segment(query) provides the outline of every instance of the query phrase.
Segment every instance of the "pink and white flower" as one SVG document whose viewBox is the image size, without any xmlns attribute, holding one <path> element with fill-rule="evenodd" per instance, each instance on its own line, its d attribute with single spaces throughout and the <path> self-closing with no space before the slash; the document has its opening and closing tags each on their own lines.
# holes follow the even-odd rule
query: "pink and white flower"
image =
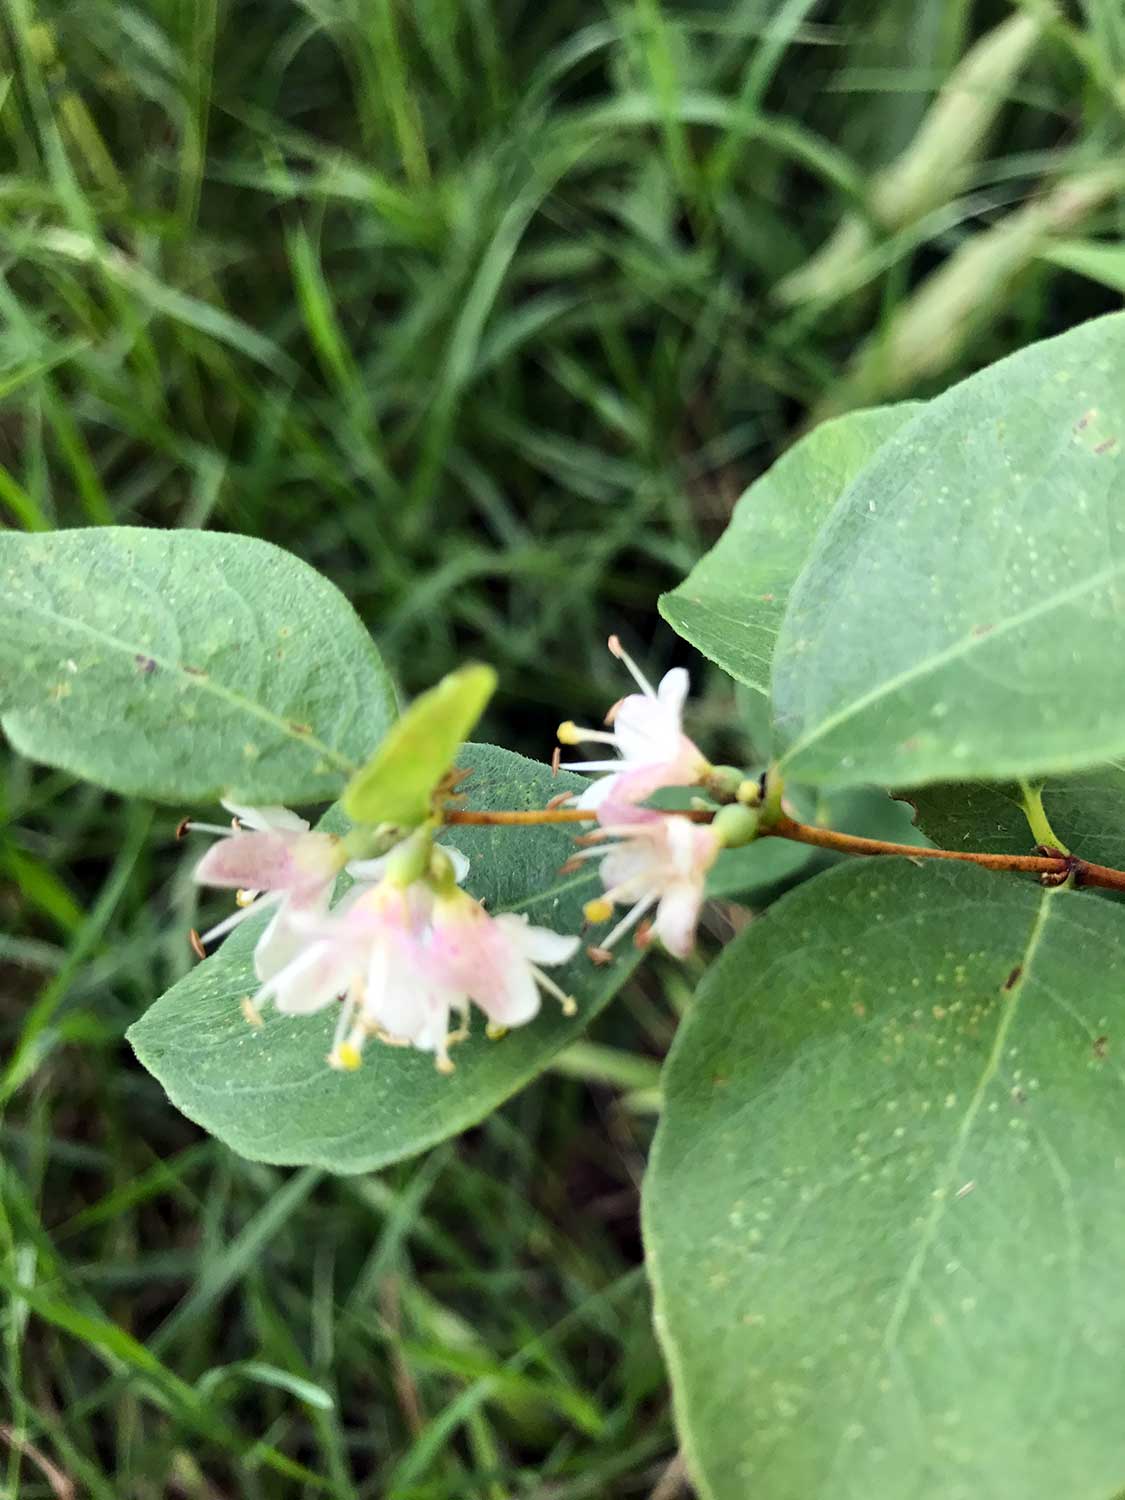
<svg viewBox="0 0 1125 1500">
<path fill-rule="evenodd" d="M 252 808 L 226 801 L 222 805 L 235 816 L 231 828 L 189 822 L 185 828 L 214 833 L 220 836 L 195 869 L 194 878 L 198 884 L 238 891 L 239 910 L 195 940 L 200 948 L 220 938 L 254 914 L 268 907 L 275 913 L 255 946 L 255 969 L 259 979 L 269 979 L 296 957 L 304 942 L 301 922 L 327 912 L 331 891 L 346 858 L 339 837 L 312 830 L 306 821 L 283 807 Z"/>
<path fill-rule="evenodd" d="M 620 823 L 633 820 L 632 809 L 663 787 L 698 785 L 711 768 L 707 760 L 682 729 L 682 713 L 689 689 L 689 676 L 683 668 L 671 669 L 654 689 L 615 636 L 610 637 L 608 649 L 624 663 L 642 691 L 624 697 L 607 715 L 608 730 L 583 729 L 568 721 L 559 726 L 558 737 L 562 744 L 573 745 L 585 742 L 608 744 L 617 752 L 616 758 L 564 764 L 563 768 L 581 772 L 609 772 L 584 790 L 576 805 L 597 810 L 601 823 Z"/>
<path fill-rule="evenodd" d="M 695 824 L 686 817 L 649 812 L 642 820 L 604 829 L 606 834 L 617 836 L 617 842 L 608 845 L 596 844 L 581 851 L 574 859 L 600 858 L 604 895 L 585 904 L 586 919 L 596 923 L 609 920 L 615 906 L 628 903 L 630 910 L 598 946 L 600 951 L 608 951 L 655 907 L 652 931 L 672 955 L 685 958 L 692 949 L 705 890 L 706 877 L 723 845 L 711 826 Z"/>
<path fill-rule="evenodd" d="M 427 878 L 402 878 L 395 851 L 385 860 L 358 867 L 375 874 L 377 866 L 388 870 L 377 885 L 357 885 L 327 916 L 299 921 L 305 946 L 290 962 L 267 979 L 250 1004 L 250 1014 L 269 1002 L 286 1014 L 311 1014 L 338 1000 L 342 1002 L 328 1063 L 352 1071 L 360 1065 L 363 1048 L 371 1036 L 389 1045 L 410 1046 L 434 1053 L 439 1071 L 453 1070 L 448 1047 L 467 1036 L 470 1001 L 476 1001 L 495 1027 L 506 1029 L 530 1020 L 538 1011 L 540 987 L 556 995 L 570 1014 L 575 1004 L 537 966 L 564 962 L 575 954 L 580 940 L 528 925 L 527 918 L 509 913 L 494 918 L 454 884 L 467 872 L 468 862 L 453 849 L 438 851 L 439 889 Z"/>
<path fill-rule="evenodd" d="M 428 922 L 434 902 L 431 890 L 419 880 L 406 886 L 388 878 L 375 886 L 359 886 L 349 892 L 327 918 L 306 930 L 307 946 L 283 969 L 267 981 L 254 998 L 254 1006 L 272 1001 L 284 1014 L 311 1014 L 340 999 L 340 1012 L 328 1060 L 331 1065 L 346 1070 L 358 1069 L 366 1040 L 373 1035 L 390 1044 L 413 1045 L 447 1058 L 448 1016 L 458 997 L 446 991 L 427 951 Z"/>
<path fill-rule="evenodd" d="M 505 913 L 492 916 L 468 894 L 455 888 L 436 897 L 432 918 L 431 956 L 445 986 L 472 1001 L 487 1015 L 492 1027 L 505 1029 L 531 1021 L 540 1008 L 540 991 L 546 991 L 560 1002 L 566 1015 L 575 1014 L 575 1003 L 541 968 L 566 963 L 578 950 L 581 939 L 530 924 L 525 914 Z"/>
</svg>

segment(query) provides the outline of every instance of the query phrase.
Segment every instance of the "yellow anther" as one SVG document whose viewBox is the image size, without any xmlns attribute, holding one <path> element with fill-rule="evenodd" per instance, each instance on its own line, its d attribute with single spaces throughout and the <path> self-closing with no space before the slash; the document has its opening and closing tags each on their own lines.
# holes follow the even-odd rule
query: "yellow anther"
<svg viewBox="0 0 1125 1500">
<path fill-rule="evenodd" d="M 241 889 L 236 892 L 236 905 L 240 908 L 244 909 L 253 904 L 257 897 L 258 893 L 256 890 Z"/>
<path fill-rule="evenodd" d="M 613 913 L 613 904 L 604 897 L 592 898 L 584 904 L 583 911 L 584 917 L 589 922 L 595 924 L 603 923 L 609 920 Z"/>
<path fill-rule="evenodd" d="M 565 721 L 558 726 L 556 737 L 561 744 L 574 746 L 581 743 L 582 737 L 578 728 L 573 721 Z"/>
<path fill-rule="evenodd" d="M 566 996 L 561 1003 L 562 1012 L 565 1017 L 572 1017 L 577 1014 L 578 1008 L 576 1000 L 570 996 Z"/>
<path fill-rule="evenodd" d="M 445 1076 L 452 1075 L 455 1071 L 455 1065 L 450 1057 L 443 1055 L 438 1055 L 435 1061 L 436 1070 L 441 1074 Z"/>
<path fill-rule="evenodd" d="M 486 1037 L 490 1040 L 494 1041 L 499 1040 L 506 1036 L 509 1028 L 501 1024 L 490 1022 L 486 1027 Z"/>
<path fill-rule="evenodd" d="M 351 1041 L 344 1041 L 334 1048 L 328 1059 L 330 1065 L 342 1071 L 355 1071 L 359 1069 L 362 1061 L 359 1049 Z"/>
</svg>

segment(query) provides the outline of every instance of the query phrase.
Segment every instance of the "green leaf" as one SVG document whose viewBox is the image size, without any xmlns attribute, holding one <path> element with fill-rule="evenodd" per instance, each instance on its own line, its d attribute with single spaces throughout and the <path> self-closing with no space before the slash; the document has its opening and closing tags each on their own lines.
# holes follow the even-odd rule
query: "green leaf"
<svg viewBox="0 0 1125 1500">
<path fill-rule="evenodd" d="M 459 746 L 470 736 L 494 691 L 498 680 L 493 668 L 475 663 L 447 675 L 434 687 L 414 700 L 390 729 L 376 753 L 347 786 L 342 801 L 343 811 L 356 823 L 390 823 L 405 827 L 417 827 L 430 816 L 434 789 L 451 768 Z"/>
<path fill-rule="evenodd" d="M 1119 1405 L 1125 1302 L 1119 1271 L 1125 1236 L 1125 1080 L 1115 1058 L 1118 1003 L 1125 982 L 1125 916 L 1119 906 L 966 867 L 884 860 L 847 864 L 792 892 L 730 945 L 703 983 L 665 1068 L 665 1107 L 645 1187 L 645 1236 L 660 1328 L 673 1379 L 681 1437 L 704 1500 L 828 1496 L 836 1500 L 971 1500 L 985 1496 L 1111 1495 L 1125 1480 L 1125 1435 Z"/>
<path fill-rule="evenodd" d="M 157 1077 L 179 1109 L 244 1156 L 279 1164 L 311 1163 L 338 1173 L 368 1171 L 413 1154 L 473 1125 L 545 1068 L 557 1053 L 576 1038 L 627 977 L 636 961 L 630 948 L 608 968 L 595 968 L 584 954 L 552 975 L 579 1003 L 579 1015 L 568 1020 L 549 998 L 536 1020 L 493 1043 L 484 1037 L 483 1017 L 475 1015 L 473 1037 L 455 1050 L 456 1074 L 442 1078 L 428 1054 L 370 1045 L 359 1073 L 338 1073 L 325 1065 L 336 1016 L 288 1017 L 267 1010 L 263 1029 L 249 1028 L 240 1011 L 240 1000 L 255 988 L 250 960 L 259 922 L 239 928 L 219 951 L 171 989 L 130 1030 L 129 1037 L 141 1062 Z M 557 826 L 510 828 L 452 828 L 446 838 L 472 860 L 467 887 L 492 909 L 526 911 L 532 922 L 566 933 L 581 930 L 583 903 L 599 888 L 595 871 L 560 877 L 557 870 L 574 850 L 572 834 Z M 485 809 L 539 807 L 555 792 L 578 789 L 581 777 L 551 774 L 548 767 L 492 746 L 466 746 L 457 761 L 473 773 L 465 785 L 468 806 Z"/>
<path fill-rule="evenodd" d="M 907 403 L 853 413 L 821 425 L 800 441 L 749 488 L 738 503 L 723 536 L 676 589 L 660 597 L 659 610 L 678 633 L 735 678 L 764 694 L 768 692 L 774 642 L 790 590 L 803 567 L 817 534 L 840 497 L 883 444 L 922 409 L 922 403 Z"/>
<path fill-rule="evenodd" d="M 1011 784 L 942 784 L 912 790 L 907 799 L 915 810 L 917 823 L 940 847 L 1026 854 L 1036 844 L 1023 811 L 1019 788 Z M 1046 781 L 1043 791 L 1044 809 L 1055 833 L 1072 852 L 1092 862 L 1119 866 L 1125 863 L 1125 766 L 1114 763 Z"/>
<path fill-rule="evenodd" d="M 1125 700 L 1113 665 L 1125 650 L 1125 494 L 1121 454 L 1125 431 L 1125 315 L 1112 315 L 1033 346 L 973 376 L 932 402 L 876 455 L 833 514 L 792 593 L 776 646 L 773 681 L 775 720 L 786 773 L 799 780 L 831 785 L 862 781 L 906 787 L 937 780 L 1001 780 L 1104 763 L 1125 749 Z"/>
<path fill-rule="evenodd" d="M 261 540 L 217 533 L 108 527 L 37 535 L 0 533 L 0 722 L 16 750 L 122 793 L 176 803 L 211 800 L 227 793 L 242 802 L 293 802 L 329 800 L 382 736 L 395 713 L 392 685 L 365 627 L 336 588 L 302 561 Z"/>
</svg>

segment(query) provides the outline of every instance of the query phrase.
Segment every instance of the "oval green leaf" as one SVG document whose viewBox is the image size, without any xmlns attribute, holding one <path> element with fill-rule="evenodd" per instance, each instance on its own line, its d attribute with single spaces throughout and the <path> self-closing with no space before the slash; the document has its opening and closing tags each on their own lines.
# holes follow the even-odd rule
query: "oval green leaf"
<svg viewBox="0 0 1125 1500">
<path fill-rule="evenodd" d="M 882 860 L 841 866 L 785 897 L 730 945 L 702 985 L 665 1070 L 665 1106 L 645 1187 L 645 1239 L 684 1447 L 704 1500 L 830 1496 L 845 1500 L 975 1500 L 984 1496 L 1112 1495 L 1125 1480 L 1125 1431 L 1119 1419 L 1125 1301 L 1118 1272 L 1125 1243 L 1125 1080 L 1116 1057 L 1119 998 L 1125 985 L 1125 913 L 1116 905 L 964 867 Z"/>
<path fill-rule="evenodd" d="M 364 1172 L 412 1155 L 473 1125 L 545 1068 L 557 1053 L 575 1039 L 625 980 L 636 961 L 631 948 L 607 968 L 596 968 L 584 954 L 552 974 L 578 1002 L 579 1014 L 569 1020 L 549 998 L 536 1020 L 493 1043 L 484 1038 L 483 1017 L 475 1015 L 473 1036 L 455 1050 L 456 1073 L 448 1078 L 437 1074 L 431 1055 L 371 1045 L 357 1074 L 333 1072 L 325 1061 L 336 1016 L 286 1017 L 267 1010 L 261 1030 L 248 1026 L 240 1010 L 241 999 L 255 988 L 250 959 L 258 923 L 246 923 L 220 949 L 156 1002 L 128 1033 L 137 1055 L 184 1113 L 245 1157 L 284 1165 L 313 1164 L 338 1173 Z M 580 931 L 583 903 L 598 887 L 595 871 L 560 877 L 558 869 L 574 850 L 572 835 L 557 826 L 525 828 L 457 827 L 446 838 L 472 860 L 467 886 L 492 909 L 526 911 L 531 921 L 564 932 Z M 552 776 L 548 768 L 493 746 L 465 746 L 457 764 L 470 770 L 465 802 L 475 809 L 541 807 L 551 795 L 583 785 L 577 775 Z"/>
<path fill-rule="evenodd" d="M 434 790 L 450 770 L 459 747 L 467 740 L 494 692 L 498 680 L 493 667 L 473 663 L 447 675 L 431 689 L 416 698 L 396 721 L 371 759 L 349 782 L 342 799 L 343 810 L 355 823 L 387 823 L 409 828 L 418 826 L 430 816 Z"/>
<path fill-rule="evenodd" d="M 659 611 L 678 633 L 737 680 L 764 694 L 768 692 L 774 643 L 790 590 L 806 561 L 818 533 L 842 494 L 884 443 L 922 409 L 922 403 L 906 403 L 852 413 L 819 426 L 784 455 L 746 491 L 737 504 L 725 533 L 678 587 L 660 598 Z"/>
<path fill-rule="evenodd" d="M 16 750 L 121 793 L 175 803 L 213 800 L 222 795 L 249 802 L 329 801 L 378 742 L 395 714 L 393 687 L 367 630 L 339 591 L 307 564 L 268 543 L 246 537 L 205 532 L 106 527 L 37 535 L 0 533 L 0 722 Z"/>
<path fill-rule="evenodd" d="M 825 784 L 868 782 L 907 787 L 937 780 L 995 780 L 1065 771 L 1108 761 L 1125 748 L 1125 699 L 1116 665 L 1125 651 L 1125 314 L 1114 314 L 1022 351 L 952 388 L 881 449 L 836 509 L 790 597 L 776 645 L 772 692 L 783 766 L 795 779 Z"/>
</svg>

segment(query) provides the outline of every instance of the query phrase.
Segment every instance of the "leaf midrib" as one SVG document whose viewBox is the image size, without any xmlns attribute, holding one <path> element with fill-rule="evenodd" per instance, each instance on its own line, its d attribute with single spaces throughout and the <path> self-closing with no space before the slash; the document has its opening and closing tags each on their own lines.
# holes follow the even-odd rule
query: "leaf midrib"
<svg viewBox="0 0 1125 1500">
<path fill-rule="evenodd" d="M 950 1192 L 958 1176 L 962 1159 L 988 1090 L 999 1070 L 1005 1047 L 1047 923 L 1047 917 L 1059 892 L 1043 891 L 1019 963 L 1019 978 L 1001 1000 L 1004 1008 L 990 1051 L 936 1184 L 931 1208 L 921 1232 L 918 1245 L 906 1269 L 876 1354 L 863 1379 L 856 1387 L 855 1401 L 858 1406 L 867 1400 L 875 1373 L 894 1349 L 930 1252 L 950 1203 Z M 829 1489 L 833 1489 L 840 1463 L 847 1445 L 846 1426 L 842 1425 L 839 1439 L 826 1477 Z"/>
<path fill-rule="evenodd" d="M 296 733 L 286 720 L 264 706 L 230 689 L 209 674 L 200 676 L 188 671 L 180 664 L 155 654 L 151 648 L 121 641 L 84 621 L 61 614 L 32 600 L 24 600 L 20 603 L 29 611 L 49 621 L 84 634 L 122 655 L 135 657 L 140 656 L 152 661 L 161 669 L 169 671 L 184 684 L 199 692 L 216 697 L 269 725 L 287 739 L 330 760 L 341 770 L 350 774 L 357 769 L 354 762 L 310 733 Z"/>
</svg>

